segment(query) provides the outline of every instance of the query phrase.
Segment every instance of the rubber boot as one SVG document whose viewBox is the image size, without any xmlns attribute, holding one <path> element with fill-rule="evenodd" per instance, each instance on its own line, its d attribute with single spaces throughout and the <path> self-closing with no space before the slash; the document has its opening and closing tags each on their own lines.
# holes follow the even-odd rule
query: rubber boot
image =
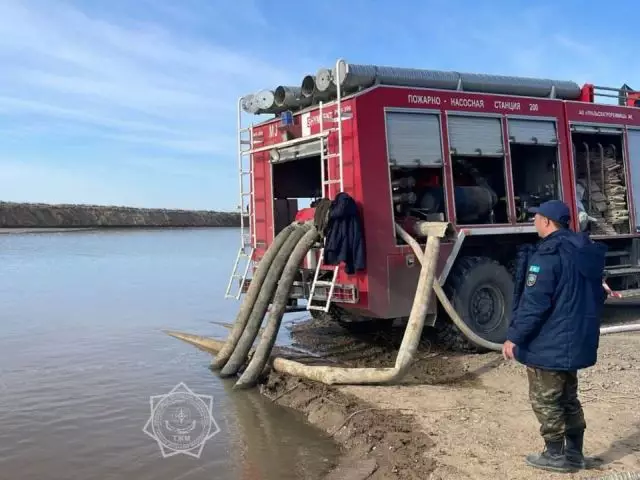
<svg viewBox="0 0 640 480">
<path fill-rule="evenodd" d="M 564 441 L 554 441 L 556 442 L 545 441 L 545 448 L 541 454 L 531 454 L 526 457 L 526 461 L 530 466 L 544 470 L 565 473 L 573 472 L 577 470 L 566 461 L 566 459 L 564 452 Z"/>
<path fill-rule="evenodd" d="M 585 457 L 583 454 L 584 431 L 580 431 L 578 432 L 566 433 L 565 438 L 565 452 L 567 463 L 577 469 L 590 469 L 599 467 L 602 463 L 601 459 L 594 457 Z"/>
</svg>

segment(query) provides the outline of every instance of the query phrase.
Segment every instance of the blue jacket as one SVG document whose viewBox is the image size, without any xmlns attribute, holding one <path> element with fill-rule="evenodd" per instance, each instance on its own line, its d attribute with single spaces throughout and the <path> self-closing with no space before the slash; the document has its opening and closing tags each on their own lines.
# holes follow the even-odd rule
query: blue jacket
<svg viewBox="0 0 640 480">
<path fill-rule="evenodd" d="M 514 356 L 522 364 L 543 369 L 556 370 L 575 370 L 590 367 L 596 363 L 599 344 L 600 317 L 607 295 L 602 285 L 607 246 L 591 241 L 586 234 L 580 234 L 564 229 L 553 233 L 541 241 L 533 252 L 521 251 L 519 270 L 522 274 L 522 264 L 527 265 L 524 285 L 519 296 L 517 283 L 514 310 L 506 338 L 515 343 Z"/>
</svg>

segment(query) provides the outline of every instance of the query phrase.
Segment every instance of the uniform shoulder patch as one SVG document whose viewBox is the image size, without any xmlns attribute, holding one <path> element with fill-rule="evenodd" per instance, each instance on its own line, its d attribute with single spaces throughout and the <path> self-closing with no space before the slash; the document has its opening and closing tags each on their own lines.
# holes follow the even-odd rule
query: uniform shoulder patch
<svg viewBox="0 0 640 480">
<path fill-rule="evenodd" d="M 530 273 L 527 275 L 526 284 L 529 288 L 530 287 L 534 286 L 536 284 L 537 280 L 537 274 L 535 273 Z"/>
</svg>

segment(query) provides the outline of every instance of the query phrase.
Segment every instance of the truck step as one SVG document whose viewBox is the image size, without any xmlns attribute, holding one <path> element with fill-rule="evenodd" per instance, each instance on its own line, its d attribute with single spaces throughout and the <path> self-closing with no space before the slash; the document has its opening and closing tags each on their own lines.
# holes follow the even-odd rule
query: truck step
<svg viewBox="0 0 640 480">
<path fill-rule="evenodd" d="M 625 276 L 629 275 L 640 274 L 640 267 L 628 267 L 626 266 L 622 268 L 606 268 L 605 273 L 606 277 L 614 277 Z"/>
<path fill-rule="evenodd" d="M 618 257 L 629 256 L 630 254 L 630 252 L 626 251 L 622 250 L 624 251 L 610 251 L 606 252 L 606 257 L 610 258 L 613 257 Z"/>
<path fill-rule="evenodd" d="M 630 289 L 626 290 L 623 290 L 615 292 L 617 298 L 621 298 L 623 299 L 640 297 L 640 289 Z"/>
</svg>

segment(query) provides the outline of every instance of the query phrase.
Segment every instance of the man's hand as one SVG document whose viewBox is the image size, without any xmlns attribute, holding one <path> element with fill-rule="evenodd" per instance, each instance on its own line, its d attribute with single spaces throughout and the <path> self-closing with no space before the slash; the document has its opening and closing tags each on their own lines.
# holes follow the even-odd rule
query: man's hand
<svg viewBox="0 0 640 480">
<path fill-rule="evenodd" d="M 505 360 L 514 359 L 514 352 L 513 352 L 515 345 L 514 343 L 508 340 L 504 342 L 502 349 L 502 353 Z"/>
</svg>

